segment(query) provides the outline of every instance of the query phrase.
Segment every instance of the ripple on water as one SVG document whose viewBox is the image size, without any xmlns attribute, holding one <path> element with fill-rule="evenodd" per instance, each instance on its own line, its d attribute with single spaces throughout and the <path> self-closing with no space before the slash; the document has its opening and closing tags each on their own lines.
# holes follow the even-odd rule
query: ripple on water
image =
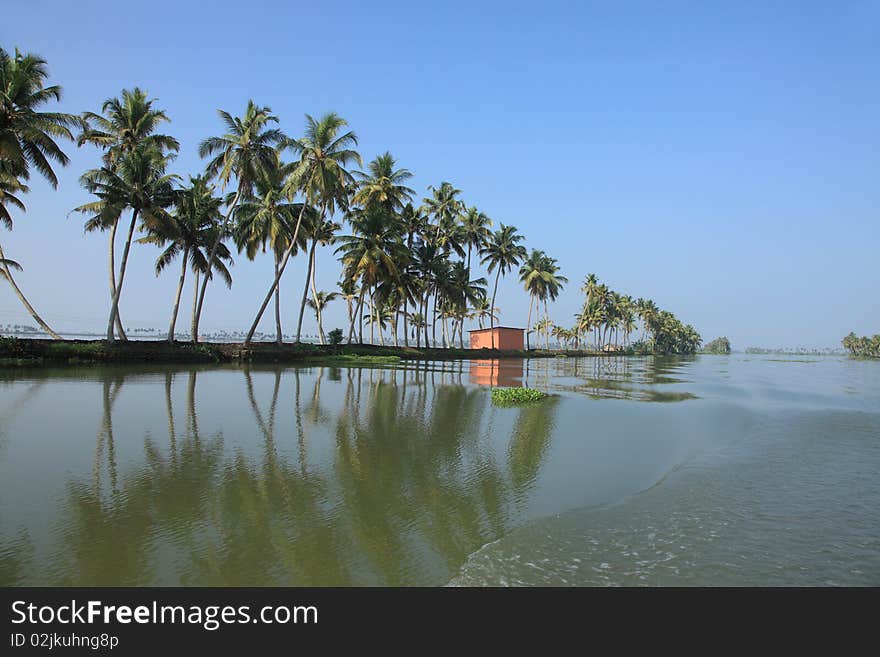
<svg viewBox="0 0 880 657">
<path fill-rule="evenodd" d="M 611 506 L 579 510 L 531 523 L 473 554 L 450 585 L 880 585 L 880 492 L 875 481 L 880 468 L 880 414 L 842 413 L 802 413 L 759 425 L 747 439 L 678 469 L 656 487 Z"/>
</svg>

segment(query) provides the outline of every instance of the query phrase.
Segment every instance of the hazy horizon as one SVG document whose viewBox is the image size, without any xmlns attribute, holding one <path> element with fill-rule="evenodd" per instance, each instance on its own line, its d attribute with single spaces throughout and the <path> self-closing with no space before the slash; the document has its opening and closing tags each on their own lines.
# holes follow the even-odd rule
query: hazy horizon
<svg viewBox="0 0 880 657">
<path fill-rule="evenodd" d="M 442 10 L 405 4 L 366 8 L 350 5 L 255 8 L 247 38 L 235 36 L 241 17 L 222 1 L 207 10 L 160 2 L 146 15 L 134 8 L 87 2 L 70 5 L 36 1 L 5 8 L 0 46 L 38 54 L 48 61 L 51 83 L 63 86 L 64 99 L 48 111 L 99 111 L 102 101 L 134 86 L 144 87 L 173 120 L 162 130 L 180 139 L 181 151 L 171 170 L 185 178 L 202 170 L 196 147 L 203 137 L 223 133 L 217 108 L 241 115 L 249 98 L 271 107 L 287 134 L 300 136 L 305 115 L 337 111 L 358 135 L 364 164 L 387 149 L 412 173 L 417 203 L 445 179 L 462 190 L 463 200 L 526 235 L 526 247 L 542 249 L 557 258 L 569 284 L 550 310 L 551 319 L 568 327 L 582 302 L 581 281 L 591 271 L 616 291 L 653 300 L 699 330 L 705 342 L 726 334 L 736 351 L 753 347 L 838 347 L 843 335 L 880 333 L 875 235 L 880 204 L 877 66 L 880 53 L 880 6 L 873 3 L 708 6 L 637 3 L 623 7 L 497 5 L 496 10 L 448 2 Z M 99 151 L 67 144 L 70 166 L 56 169 L 60 182 L 57 192 L 34 174 L 24 213 L 13 210 L 15 229 L 0 232 L 5 254 L 25 267 L 15 278 L 38 312 L 58 331 L 103 331 L 109 312 L 106 233 L 82 234 L 83 217 L 69 211 L 92 198 L 77 183 L 82 172 L 99 164 Z M 272 278 L 272 258 L 236 256 L 231 291 L 216 282 L 208 288 L 201 330 L 247 330 Z M 127 327 L 167 328 L 180 263 L 155 278 L 156 247 L 134 244 L 120 309 Z M 293 260 L 282 280 L 284 332 L 295 333 L 306 263 L 303 257 Z M 513 272 L 498 287 L 502 324 L 525 326 L 528 298 Z M 0 294 L 0 324 L 35 324 L 5 283 Z M 318 288 L 334 291 L 340 268 L 330 247 L 318 257 Z M 347 327 L 345 303 L 339 299 L 325 312 L 324 328 Z M 189 330 L 190 278 L 181 303 L 178 332 Z M 271 306 L 259 330 L 275 331 Z M 303 331 L 315 334 L 315 322 L 308 308 Z"/>
</svg>

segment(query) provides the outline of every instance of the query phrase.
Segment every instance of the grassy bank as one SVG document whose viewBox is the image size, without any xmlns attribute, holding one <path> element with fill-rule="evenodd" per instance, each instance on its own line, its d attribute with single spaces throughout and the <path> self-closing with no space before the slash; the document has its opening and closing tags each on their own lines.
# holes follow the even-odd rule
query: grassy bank
<svg viewBox="0 0 880 657">
<path fill-rule="evenodd" d="M 492 358 L 534 358 L 557 357 L 562 355 L 575 356 L 612 355 L 585 351 L 511 350 L 422 348 L 366 345 L 341 345 L 337 347 L 306 344 L 253 343 L 247 346 L 241 343 L 200 343 L 153 341 L 132 341 L 109 343 L 99 340 L 49 340 L 5 337 L 0 339 L 0 367 L 47 364 L 115 363 L 149 363 L 322 362 L 351 365 L 389 364 L 403 359 L 418 360 L 474 360 Z"/>
</svg>

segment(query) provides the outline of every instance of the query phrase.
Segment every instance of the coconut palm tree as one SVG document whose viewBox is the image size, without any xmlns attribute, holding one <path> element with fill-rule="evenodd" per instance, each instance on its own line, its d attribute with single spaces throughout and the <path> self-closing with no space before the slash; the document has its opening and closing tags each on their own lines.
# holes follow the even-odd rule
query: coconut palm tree
<svg viewBox="0 0 880 657">
<path fill-rule="evenodd" d="M 533 249 L 520 268 L 520 280 L 523 284 L 525 289 L 529 294 L 530 300 L 529 310 L 527 318 L 526 335 L 526 348 L 530 349 L 531 318 L 533 308 L 535 301 L 543 298 L 546 288 L 543 276 L 547 258 L 546 254 L 542 251 Z"/>
<path fill-rule="evenodd" d="M 307 305 L 314 310 L 320 338 L 320 342 L 322 345 L 326 344 L 326 340 L 322 325 L 322 312 L 327 305 L 340 295 L 339 293 L 333 292 L 315 291 L 312 298 L 306 300 Z"/>
<path fill-rule="evenodd" d="M 462 203 L 458 197 L 461 191 L 448 182 L 442 182 L 438 188 L 429 185 L 428 189 L 433 196 L 424 198 L 422 208 L 425 213 L 433 217 L 435 221 L 435 228 L 437 239 L 444 232 L 448 233 L 453 230 L 461 213 Z"/>
<path fill-rule="evenodd" d="M 27 182 L 33 168 L 55 188 L 59 183 L 52 164 L 68 165 L 68 158 L 56 142 L 61 139 L 74 139 L 71 129 L 81 125 L 81 119 L 71 114 L 40 111 L 41 107 L 51 101 L 61 101 L 62 89 L 58 85 L 44 86 L 48 76 L 46 61 L 33 54 L 22 54 L 17 48 L 13 57 L 0 47 L 0 222 L 11 231 L 13 223 L 7 207 L 13 206 L 24 212 L 25 206 L 17 196 L 28 191 Z M 61 339 L 38 314 L 15 282 L 10 268 L 0 249 L 3 275 L 34 320 L 53 338 Z"/>
<path fill-rule="evenodd" d="M 332 244 L 336 241 L 336 232 L 341 228 L 340 224 L 330 221 L 323 221 L 319 226 L 312 221 L 303 234 L 307 232 L 311 242 L 305 282 L 302 298 L 297 329 L 296 342 L 300 343 L 303 316 L 309 288 L 311 287 L 313 298 L 316 298 L 317 291 L 315 282 L 316 276 L 316 250 L 318 246 L 324 246 Z M 320 316 L 323 305 L 314 307 L 319 317 L 320 326 Z M 317 215 L 314 220 L 317 221 Z"/>
<path fill-rule="evenodd" d="M 391 153 L 387 151 L 378 156 L 368 164 L 368 172 L 354 172 L 359 187 L 352 199 L 352 203 L 366 207 L 375 203 L 391 214 L 401 212 L 406 205 L 410 203 L 414 191 L 402 183 L 412 177 L 412 173 L 406 169 L 394 169 L 397 163 Z"/>
<path fill-rule="evenodd" d="M 82 113 L 83 129 L 77 139 L 77 145 L 91 144 L 104 151 L 103 160 L 105 167 L 112 170 L 120 159 L 142 145 L 149 145 L 164 153 L 176 152 L 180 149 L 177 140 L 167 135 L 156 133 L 161 124 L 170 121 L 165 112 L 154 107 L 155 99 L 150 99 L 145 91 L 136 87 L 131 90 L 123 90 L 120 97 L 107 99 L 102 106 L 101 114 L 90 112 Z M 86 231 L 109 230 L 109 277 L 111 302 L 116 288 L 115 241 L 120 213 L 108 218 L 111 225 L 95 222 L 86 225 Z M 115 327 L 122 339 L 127 339 L 119 313 L 117 313 Z"/>
<path fill-rule="evenodd" d="M 207 272 L 207 252 L 212 246 L 223 217 L 221 209 L 224 200 L 214 195 L 214 188 L 204 176 L 190 177 L 190 184 L 175 194 L 173 212 L 148 230 L 148 235 L 138 240 L 142 243 L 149 243 L 165 248 L 156 260 L 155 271 L 157 276 L 180 255 L 181 261 L 181 270 L 175 295 L 167 338 L 169 342 L 174 340 L 176 322 L 178 317 L 180 301 L 188 267 L 197 273 Z M 232 263 L 232 258 L 227 247 L 222 242 L 212 268 L 220 274 L 227 286 L 231 286 L 232 278 L 224 262 Z"/>
<path fill-rule="evenodd" d="M 341 291 L 341 296 L 346 300 L 348 321 L 353 327 L 354 319 L 354 306 L 355 300 L 359 298 L 360 293 L 360 289 L 355 280 L 345 278 L 337 283 Z M 351 344 L 351 333 L 349 335 L 348 343 Z"/>
<path fill-rule="evenodd" d="M 500 276 L 505 274 L 520 263 L 526 256 L 526 248 L 518 243 L 523 240 L 524 236 L 518 233 L 516 228 L 501 223 L 499 230 L 494 233 L 486 244 L 480 251 L 482 258 L 481 263 L 487 266 L 488 273 L 496 272 L 490 313 L 491 343 L 492 349 L 495 349 L 494 322 L 494 308 Z"/>
<path fill-rule="evenodd" d="M 476 320 L 480 329 L 483 329 L 483 321 L 492 313 L 494 317 L 494 321 L 498 322 L 501 311 L 500 307 L 496 306 L 492 309 L 490 302 L 487 298 L 483 298 L 475 303 L 469 317 L 472 320 Z"/>
<path fill-rule="evenodd" d="M 360 281 L 361 291 L 355 311 L 355 317 L 362 317 L 361 313 L 365 295 L 369 290 L 372 300 L 371 313 L 376 310 L 375 296 L 378 285 L 382 282 L 399 278 L 398 264 L 401 260 L 402 244 L 400 240 L 399 226 L 388 221 L 387 214 L 377 207 L 352 212 L 349 216 L 353 234 L 339 237 L 337 241 L 340 245 L 336 250 L 343 265 L 343 279 L 349 281 Z M 354 330 L 353 320 L 349 332 L 350 338 Z"/>
<path fill-rule="evenodd" d="M 463 333 L 464 320 L 468 317 L 468 308 L 485 301 L 487 280 L 482 277 L 472 280 L 468 278 L 468 270 L 463 262 L 454 262 L 449 272 L 448 281 L 444 294 L 449 313 L 455 321 L 453 328 L 453 341 L 457 328 L 461 347 L 464 348 Z"/>
<path fill-rule="evenodd" d="M 352 148 L 357 145 L 357 136 L 351 131 L 342 132 L 348 123 L 335 113 L 328 113 L 317 120 L 306 114 L 306 135 L 299 139 L 285 139 L 282 146 L 293 150 L 298 156 L 285 184 L 285 191 L 291 199 L 297 192 L 303 195 L 304 203 L 294 228 L 291 244 L 283 255 L 278 272 L 258 312 L 245 340 L 245 344 L 249 344 L 265 309 L 282 275 L 298 237 L 306 206 L 310 205 L 319 208 L 318 226 L 323 223 L 327 214 L 333 215 L 337 209 L 347 211 L 349 203 L 349 190 L 354 187 L 354 178 L 346 168 L 352 161 L 361 164 L 360 155 Z"/>
<path fill-rule="evenodd" d="M 290 244 L 293 227 L 299 212 L 303 209 L 300 204 L 290 202 L 283 190 L 283 184 L 290 166 L 283 164 L 279 161 L 264 168 L 254 185 L 254 194 L 241 200 L 234 212 L 234 236 L 239 252 L 244 250 L 249 260 L 254 260 L 259 251 L 265 252 L 268 246 L 273 255 L 274 265 L 274 274 L 278 273 L 279 265 L 283 254 Z M 280 280 L 275 289 L 275 305 L 276 343 L 281 344 L 283 340 L 280 301 Z M 293 248 L 295 253 L 300 249 L 306 249 L 306 236 L 302 233 Z M 315 213 L 310 207 L 306 215 L 313 219 Z"/>
<path fill-rule="evenodd" d="M 225 218 L 215 244 L 211 247 L 208 260 L 213 262 L 222 239 L 230 230 L 230 223 L 238 203 L 251 196 L 253 188 L 266 170 L 278 166 L 279 156 L 275 147 L 286 141 L 283 131 L 269 126 L 279 121 L 269 107 L 261 107 L 249 100 L 243 117 L 234 117 L 226 111 L 217 110 L 228 131 L 222 135 L 207 138 L 199 145 L 199 154 L 201 158 L 211 157 L 206 167 L 206 173 L 209 177 L 218 179 L 223 190 L 235 179 L 236 191 L 228 204 Z M 210 275 L 203 282 L 197 300 L 193 341 L 198 341 L 198 329 L 205 293 Z M 288 245 L 291 250 L 296 242 L 295 236 Z M 274 292 L 279 274 L 271 291 Z"/>
<path fill-rule="evenodd" d="M 167 220 L 166 208 L 172 204 L 175 195 L 173 184 L 179 177 L 165 172 L 171 157 L 154 145 L 144 144 L 115 161 L 113 167 L 106 166 L 88 171 L 81 178 L 81 183 L 86 190 L 98 197 L 97 201 L 78 207 L 73 211 L 90 215 L 87 225 L 101 223 L 108 225 L 117 220 L 122 212 L 131 211 L 131 217 L 111 307 L 106 340 L 114 341 L 114 324 L 116 319 L 136 223 L 139 217 L 145 228 L 149 229 Z"/>
<path fill-rule="evenodd" d="M 492 220 L 484 213 L 480 211 L 475 207 L 467 208 L 461 219 L 461 229 L 462 239 L 467 248 L 467 266 L 468 277 L 470 276 L 471 266 L 471 252 L 474 248 L 478 253 L 483 247 L 491 235 Z"/>
</svg>

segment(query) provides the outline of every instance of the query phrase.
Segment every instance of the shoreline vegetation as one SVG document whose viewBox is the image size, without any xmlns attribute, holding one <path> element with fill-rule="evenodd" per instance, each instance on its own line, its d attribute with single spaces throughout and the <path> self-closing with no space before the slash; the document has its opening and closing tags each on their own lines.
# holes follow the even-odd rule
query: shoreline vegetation
<svg viewBox="0 0 880 657">
<path fill-rule="evenodd" d="M 14 367 L 47 364 L 121 364 L 154 363 L 170 364 L 203 363 L 309 363 L 333 365 L 373 365 L 394 364 L 404 360 L 480 360 L 506 358 L 551 358 L 563 356 L 580 357 L 617 357 L 625 355 L 637 355 L 634 351 L 554 350 L 541 349 L 521 350 L 398 347 L 363 344 L 322 345 L 307 343 L 279 345 L 273 342 L 231 343 L 203 343 L 131 340 L 108 343 L 104 340 L 58 340 L 0 337 L 0 367 Z"/>
<path fill-rule="evenodd" d="M 31 175 L 39 175 L 57 188 L 56 168 L 70 163 L 59 142 L 68 141 L 94 149 L 94 167 L 83 172 L 79 181 L 91 200 L 71 210 L 84 217 L 84 232 L 108 236 L 108 289 L 103 293 L 109 304 L 105 345 L 68 343 L 34 310 L 12 275 L 23 266 L 0 251 L 0 273 L 41 330 L 58 342 L 43 354 L 107 359 L 122 354 L 162 353 L 160 346 L 117 348 L 128 340 L 122 316 L 123 287 L 133 250 L 159 249 L 152 269 L 156 276 L 177 270 L 165 351 L 186 358 L 235 353 L 269 355 L 268 347 L 254 345 L 262 317 L 273 314 L 277 354 L 306 354 L 306 346 L 285 347 L 281 287 L 290 258 L 306 258 L 306 276 L 295 284 L 295 345 L 301 345 L 304 314 L 313 312 L 321 345 L 328 343 L 322 315 L 333 301 L 346 303 L 347 322 L 331 342 L 422 350 L 441 359 L 465 351 L 465 325 L 494 328 L 500 321 L 499 282 L 513 273 L 530 299 L 525 326 L 526 350 L 542 341 L 548 350 L 551 337 L 578 354 L 584 345 L 603 353 L 695 354 L 701 343 L 700 333 L 651 301 L 618 293 L 589 273 L 582 283 L 583 304 L 573 323 L 553 323 L 548 308 L 568 282 L 555 259 L 540 249 L 524 247 L 525 238 L 514 226 L 494 221 L 447 180 L 428 188 L 420 203 L 407 182 L 414 176 L 386 150 L 364 165 L 356 133 L 333 111 L 316 117 L 306 114 L 301 137 L 289 136 L 270 107 L 248 100 L 241 116 L 218 108 L 218 133 L 203 138 L 197 150 L 205 165 L 185 176 L 171 170 L 182 144 L 164 130 L 172 119 L 143 88 L 125 89 L 93 110 L 75 114 L 40 111 L 61 99 L 62 87 L 48 84 L 48 63 L 37 55 L 0 50 L 0 153 L 0 224 L 12 231 L 14 209 L 23 216 Z M 251 322 L 240 347 L 199 344 L 207 285 L 216 278 L 230 288 L 235 254 L 252 261 L 259 259 L 272 267 L 261 304 L 242 319 Z M 316 251 L 332 246 L 340 264 L 338 291 L 318 290 Z M 190 347 L 175 345 L 183 295 L 185 287 L 192 289 Z"/>
<path fill-rule="evenodd" d="M 859 358 L 880 359 L 880 334 L 876 334 L 871 337 L 864 336 L 858 337 L 854 332 L 850 332 L 847 336 L 842 339 L 841 343 L 852 357 Z"/>
</svg>

